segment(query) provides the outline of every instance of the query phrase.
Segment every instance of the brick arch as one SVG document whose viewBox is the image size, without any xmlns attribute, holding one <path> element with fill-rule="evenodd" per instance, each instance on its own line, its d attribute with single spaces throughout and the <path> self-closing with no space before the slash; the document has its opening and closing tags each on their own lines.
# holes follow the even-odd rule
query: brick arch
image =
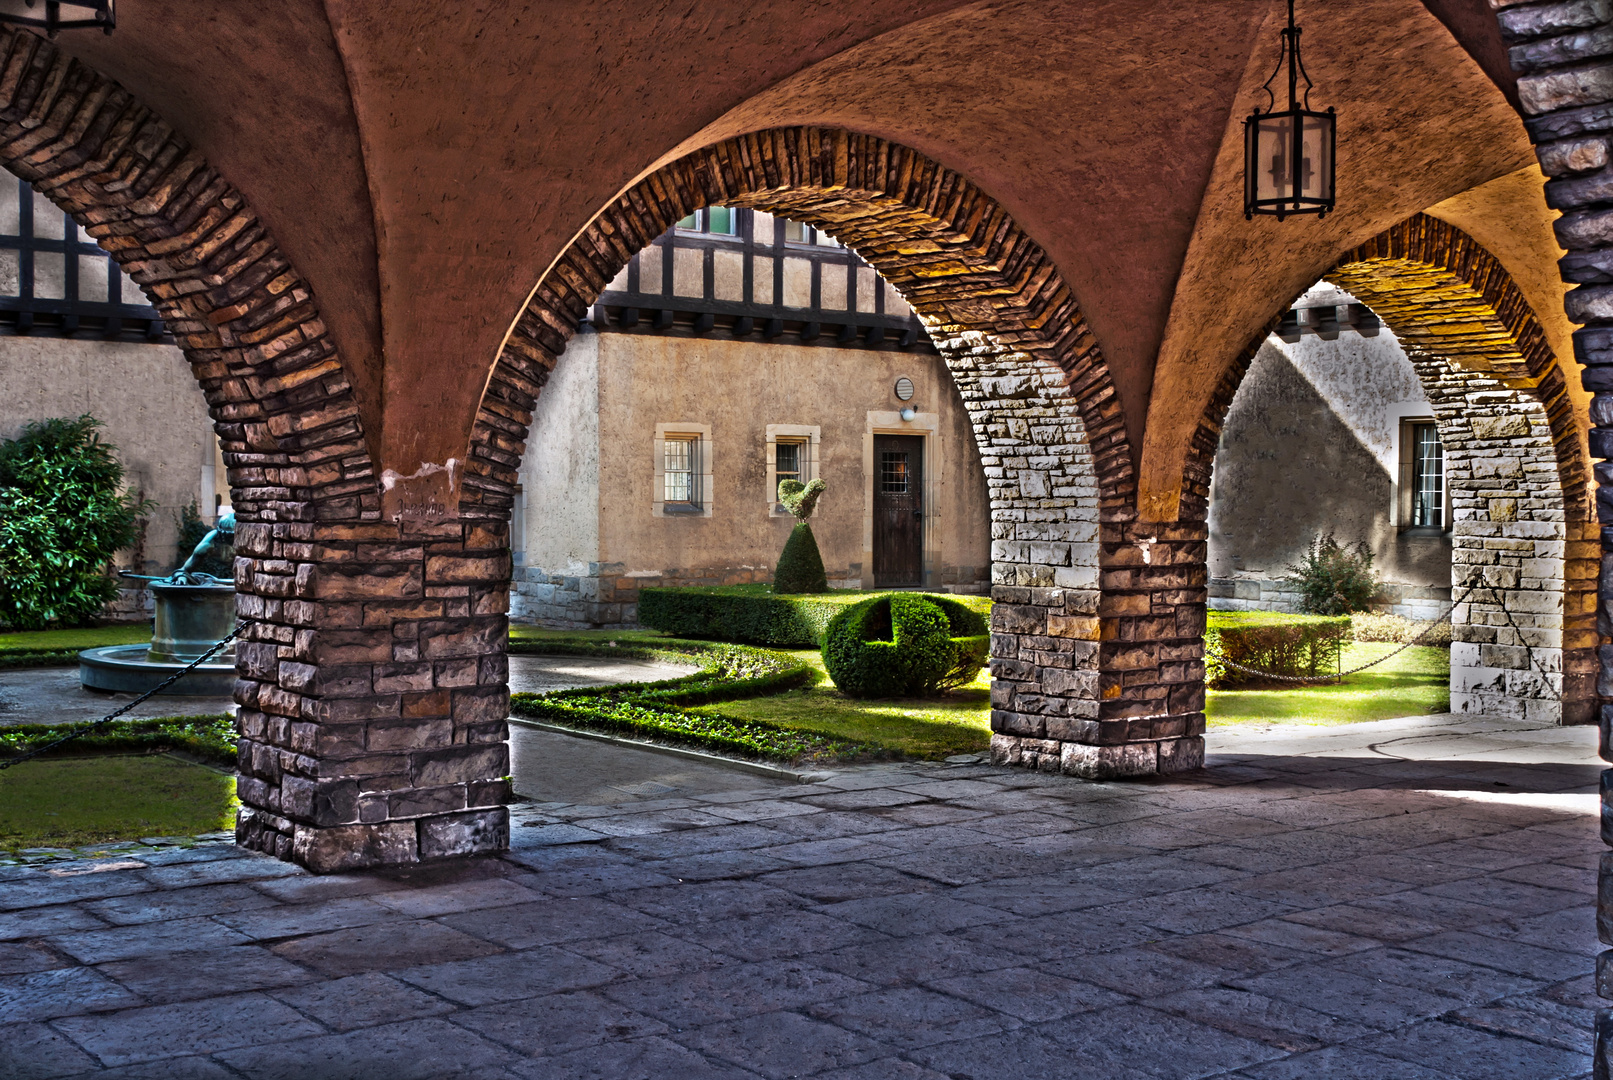
<svg viewBox="0 0 1613 1080">
<path fill-rule="evenodd" d="M 1483 584 L 1454 614 L 1452 708 L 1571 723 L 1587 721 L 1595 710 L 1595 544 L 1588 469 L 1561 365 L 1531 307 L 1504 267 L 1466 232 L 1420 213 L 1345 254 L 1323 278 L 1361 300 L 1397 335 L 1427 394 L 1444 442 L 1453 514 L 1453 585 Z M 1255 354 L 1276 321 L 1243 351 L 1221 381 L 1199 427 L 1184 474 L 1184 512 L 1201 521 L 1207 513 L 1210 473 L 1225 415 Z"/>
<path fill-rule="evenodd" d="M 116 83 L 30 34 L 0 30 L 0 163 L 70 214 L 113 256 L 156 306 L 191 366 L 222 444 L 238 518 L 236 577 L 238 611 L 257 620 L 238 642 L 240 844 L 324 869 L 497 849 L 506 844 L 504 715 L 503 615 L 478 615 L 498 608 L 508 570 L 496 562 L 478 578 L 482 550 L 499 546 L 469 526 L 382 522 L 379 484 L 342 359 L 320 316 L 313 292 L 246 201 L 172 126 Z M 425 583 L 447 580 L 442 599 L 424 599 Z M 416 798 L 405 788 L 430 782 L 431 797 Z M 431 571 L 422 544 L 421 529 L 431 540 Z M 422 654 L 443 660 L 412 664 Z"/>
<path fill-rule="evenodd" d="M 1075 407 L 1097 473 L 1098 499 L 1106 518 L 1127 518 L 1134 502 L 1135 483 L 1118 400 L 1098 345 L 1055 265 L 994 200 L 965 178 L 904 146 L 836 129 L 800 127 L 769 130 L 730 139 L 687 155 L 639 182 L 602 211 L 547 272 L 520 313 L 494 366 L 471 438 L 460 513 L 471 518 L 508 518 L 532 408 L 554 365 L 589 307 L 630 258 L 683 217 L 707 205 L 745 206 L 790 217 L 823 229 L 854 249 L 899 291 L 923 321 L 954 371 L 988 338 L 999 354 L 1015 355 L 1055 373 L 1063 386 L 1048 388 Z"/>
<path fill-rule="evenodd" d="M 1101 352 L 1058 269 L 998 203 L 971 182 L 907 147 L 846 131 L 799 127 L 761 131 L 707 147 L 659 169 L 602 210 L 539 282 L 492 369 L 467 456 L 461 512 L 467 519 L 507 521 L 532 410 L 543 385 L 585 312 L 632 256 L 686 215 L 706 205 L 737 205 L 779 214 L 824 229 L 854 249 L 900 292 L 924 322 L 959 386 L 987 473 L 992 510 L 994 755 L 998 760 L 1092 777 L 1182 771 L 1202 764 L 1203 698 L 1200 656 L 1205 584 L 1180 567 L 1203 543 L 1192 530 L 1135 529 L 1135 477 L 1118 401 Z"/>
<path fill-rule="evenodd" d="M 68 213 L 115 259 L 158 309 L 190 364 L 223 443 L 240 518 L 246 523 L 362 517 L 380 511 L 374 476 L 353 396 L 308 285 L 291 265 L 242 196 L 169 124 L 115 82 L 59 52 L 47 41 L 25 32 L 0 31 L 0 164 Z"/>
</svg>

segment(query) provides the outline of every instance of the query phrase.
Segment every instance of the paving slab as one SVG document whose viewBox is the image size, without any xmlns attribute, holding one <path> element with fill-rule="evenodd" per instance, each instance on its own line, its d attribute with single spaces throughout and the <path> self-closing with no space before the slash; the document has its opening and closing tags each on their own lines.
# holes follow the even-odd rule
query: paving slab
<svg viewBox="0 0 1613 1080">
<path fill-rule="evenodd" d="M 1591 1068 L 1598 814 L 1595 733 L 1466 715 L 1329 727 L 1212 730 L 1210 770 L 1192 776 L 1097 784 L 970 763 L 853 765 L 808 785 L 544 732 L 517 761 L 512 850 L 504 856 L 323 878 L 218 844 L 149 843 L 0 869 L 0 1033 L 9 1077 L 194 1078 L 475 1076 L 484 1080 L 811 1077 L 820 1080 L 1291 1078 L 1396 1080 L 1585 1077 Z"/>
</svg>

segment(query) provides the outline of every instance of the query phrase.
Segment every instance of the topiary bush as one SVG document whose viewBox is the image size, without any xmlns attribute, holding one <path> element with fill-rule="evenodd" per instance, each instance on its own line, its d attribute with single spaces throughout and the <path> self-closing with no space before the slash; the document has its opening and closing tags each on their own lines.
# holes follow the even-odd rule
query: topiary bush
<svg viewBox="0 0 1613 1080">
<path fill-rule="evenodd" d="M 1354 639 L 1359 642 L 1387 642 L 1405 644 L 1415 641 L 1420 645 L 1448 648 L 1452 642 L 1452 632 L 1449 620 L 1445 619 L 1433 625 L 1392 614 L 1365 613 L 1352 615 L 1351 628 Z"/>
<path fill-rule="evenodd" d="M 1283 580 L 1294 585 L 1299 590 L 1301 609 L 1307 613 L 1323 615 L 1344 615 L 1367 610 L 1381 588 L 1372 567 L 1373 553 L 1363 541 L 1347 547 L 1340 545 L 1330 533 L 1315 539 L 1299 562 L 1288 567 L 1290 573 Z"/>
<path fill-rule="evenodd" d="M 140 518 L 154 504 L 122 490 L 123 470 L 112 446 L 100 440 L 100 421 L 86 414 L 75 419 L 51 419 L 30 423 L 17 438 L 0 442 L 0 622 L 24 630 L 83 625 L 94 619 L 118 590 L 117 580 L 106 571 L 116 551 L 135 542 Z"/>
<path fill-rule="evenodd" d="M 822 653 L 825 665 L 837 688 L 852 697 L 873 698 L 923 696 L 971 682 L 983 667 L 990 639 L 984 617 L 960 602 L 936 595 L 897 593 L 867 599 L 835 615 L 826 631 Z"/>
<path fill-rule="evenodd" d="M 821 556 L 808 521 L 827 485 L 822 479 L 815 479 L 806 485 L 790 478 L 778 484 L 778 499 L 797 520 L 775 569 L 773 591 L 779 594 L 815 594 L 827 592 L 829 588 Z"/>
<path fill-rule="evenodd" d="M 829 591 L 823 562 L 810 525 L 803 521 L 794 526 L 775 569 L 772 590 L 778 594 L 820 594 Z"/>
</svg>

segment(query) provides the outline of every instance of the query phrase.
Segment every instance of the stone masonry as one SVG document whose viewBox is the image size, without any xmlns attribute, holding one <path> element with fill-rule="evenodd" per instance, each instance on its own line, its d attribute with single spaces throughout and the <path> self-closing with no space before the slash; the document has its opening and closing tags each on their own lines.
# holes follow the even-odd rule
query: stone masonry
<svg viewBox="0 0 1613 1080">
<path fill-rule="evenodd" d="M 823 228 L 854 249 L 905 296 L 948 361 L 971 415 L 993 495 L 994 668 L 1001 680 L 994 705 L 994 752 L 1000 760 L 1094 777 L 1197 769 L 1202 763 L 1203 528 L 1134 530 L 1134 479 L 1119 407 L 1100 352 L 1057 269 L 996 203 L 964 179 L 907 148 L 842 131 L 791 127 L 739 137 L 672 162 L 606 208 L 541 281 L 495 367 L 474 435 L 462 512 L 468 517 L 503 517 L 513 503 L 517 467 L 537 396 L 580 320 L 629 258 L 681 217 L 706 204 L 750 206 Z"/>
<path fill-rule="evenodd" d="M 1613 457 L 1613 204 L 1613 173 L 1608 162 L 1613 129 L 1613 11 L 1606 2 L 1492 0 L 1518 81 L 1519 104 L 1545 174 L 1547 204 L 1563 212 L 1555 225 L 1558 241 L 1568 254 L 1559 262 L 1564 280 L 1576 286 L 1565 300 L 1568 317 L 1583 326 L 1574 336 L 1585 388 L 1593 393 L 1589 450 L 1596 463 L 1596 520 L 1600 525 L 1600 568 L 1596 614 L 1598 695 L 1613 695 L 1613 589 L 1613 499 L 1608 498 L 1613 471 L 1606 459 Z M 1613 853 L 1603 853 L 1600 870 L 1597 927 L 1602 942 L 1613 945 Z M 1600 1080 L 1613 1076 L 1613 1010 L 1602 1010 L 1597 1015 L 1595 1076 Z M 1613 772 L 1603 772 L 1603 841 L 1613 845 Z M 1600 706 L 1602 758 L 1613 761 L 1613 706 Z M 1613 949 L 1598 957 L 1597 989 L 1605 996 L 1613 996 Z"/>
<path fill-rule="evenodd" d="M 239 642 L 241 844 L 321 870 L 502 849 L 507 844 L 504 639 L 508 570 L 505 525 L 495 522 L 383 522 L 377 480 L 343 364 L 309 290 L 240 195 L 168 126 L 114 83 L 59 54 L 40 37 L 0 31 L 0 162 L 74 216 L 146 292 L 180 345 L 205 395 L 223 446 L 239 522 L 236 573 L 240 615 L 251 620 Z"/>
<path fill-rule="evenodd" d="M 1446 451 L 1453 529 L 1453 599 L 1466 599 L 1453 611 L 1452 708 L 1566 723 L 1590 722 L 1595 715 L 1595 526 L 1589 521 L 1588 474 L 1560 363 L 1547 346 L 1543 330 L 1503 267 L 1464 233 L 1448 224 L 1420 214 L 1346 256 L 1327 278 L 1367 303 L 1400 337 L 1432 406 Z"/>
</svg>

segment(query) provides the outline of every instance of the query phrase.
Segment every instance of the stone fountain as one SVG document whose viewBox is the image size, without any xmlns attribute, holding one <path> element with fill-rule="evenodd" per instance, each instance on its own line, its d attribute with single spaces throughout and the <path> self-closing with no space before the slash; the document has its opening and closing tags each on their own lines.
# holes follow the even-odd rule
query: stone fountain
<svg viewBox="0 0 1613 1080">
<path fill-rule="evenodd" d="M 235 523 L 233 513 L 225 512 L 180 568 L 165 577 L 127 574 L 121 576 L 148 581 L 155 598 L 155 620 L 151 644 L 114 646 L 85 650 L 79 654 L 80 684 L 90 690 L 145 693 L 202 655 L 236 626 L 234 584 L 191 568 L 217 546 L 233 539 Z M 166 695 L 230 696 L 235 678 L 234 646 L 204 662 L 162 693 Z"/>
</svg>

